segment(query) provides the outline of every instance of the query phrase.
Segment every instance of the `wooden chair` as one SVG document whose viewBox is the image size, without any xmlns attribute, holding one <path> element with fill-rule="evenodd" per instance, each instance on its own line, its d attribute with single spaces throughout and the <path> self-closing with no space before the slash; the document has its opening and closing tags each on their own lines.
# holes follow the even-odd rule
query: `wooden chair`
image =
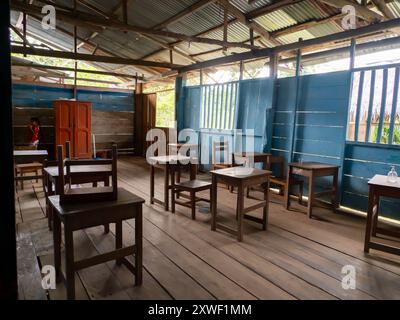
<svg viewBox="0 0 400 320">
<path fill-rule="evenodd" d="M 271 157 L 270 161 L 268 164 L 266 169 L 271 170 L 272 166 L 275 165 L 279 166 L 279 173 L 275 176 L 270 176 L 270 187 L 277 187 L 279 190 L 279 195 L 285 198 L 286 192 L 290 192 L 287 185 L 287 178 L 284 174 L 284 159 L 281 157 Z M 304 187 L 304 183 L 302 180 L 293 178 L 291 181 L 291 185 L 299 187 L 298 200 L 300 205 L 302 203 L 303 193 Z M 247 189 L 247 196 L 250 197 L 250 190 L 255 190 L 262 191 L 262 189 L 255 188 Z"/>
<path fill-rule="evenodd" d="M 212 170 L 226 169 L 227 168 L 233 167 L 232 154 L 229 147 L 229 142 L 227 141 L 215 141 L 213 142 L 212 151 Z M 217 154 L 221 153 L 222 152 L 223 152 L 223 156 L 224 162 L 222 163 L 217 161 Z M 233 187 L 231 187 L 227 185 L 227 188 L 231 191 L 229 192 L 233 192 Z"/>
<path fill-rule="evenodd" d="M 90 160 L 73 160 L 67 159 L 63 160 L 63 146 L 57 146 L 59 179 L 58 180 L 59 185 L 60 199 L 61 204 L 78 202 L 80 201 L 84 202 L 88 201 L 110 201 L 117 200 L 118 189 L 117 174 L 117 148 L 115 144 L 112 148 L 112 159 Z M 112 165 L 112 186 L 84 188 L 72 188 L 73 181 L 71 179 L 71 167 L 82 165 L 89 166 L 106 165 Z M 64 172 L 66 173 L 64 178 Z"/>
<path fill-rule="evenodd" d="M 212 183 L 196 179 L 183 182 L 179 182 L 175 183 L 175 171 L 173 168 L 171 171 L 171 182 L 172 198 L 171 209 L 172 213 L 175 213 L 176 204 L 186 207 L 191 209 L 191 215 L 193 220 L 197 219 L 196 218 L 196 203 L 201 201 L 211 203 L 211 195 Z M 206 190 L 210 190 L 210 199 L 203 198 L 195 196 L 197 193 Z M 182 192 L 186 192 L 189 193 L 189 197 L 188 201 L 183 201 L 176 199 L 182 196 L 183 198 Z"/>
</svg>

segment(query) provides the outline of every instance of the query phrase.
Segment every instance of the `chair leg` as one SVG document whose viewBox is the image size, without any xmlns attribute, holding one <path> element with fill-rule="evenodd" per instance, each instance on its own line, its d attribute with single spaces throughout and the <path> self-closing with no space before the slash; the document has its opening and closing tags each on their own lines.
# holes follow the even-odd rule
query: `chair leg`
<svg viewBox="0 0 400 320">
<path fill-rule="evenodd" d="M 192 216 L 192 220 L 196 220 L 196 196 L 195 192 L 191 191 L 193 192 L 190 192 L 191 209 Z"/>
<path fill-rule="evenodd" d="M 37 177 L 38 175 L 39 177 L 39 173 L 37 169 L 35 173 Z M 37 179 L 36 177 L 36 183 L 40 182 L 39 181 L 38 177 Z"/>
<path fill-rule="evenodd" d="M 247 190 L 247 194 L 246 195 L 248 199 L 250 196 L 250 191 L 251 187 L 248 187 Z"/>
<path fill-rule="evenodd" d="M 171 207 L 171 211 L 174 215 L 176 208 L 175 210 L 176 202 L 176 196 L 179 194 L 175 188 L 172 188 L 172 196 Z"/>
<path fill-rule="evenodd" d="M 303 182 L 302 181 L 299 185 L 299 204 L 302 205 L 303 203 L 304 186 Z"/>
</svg>

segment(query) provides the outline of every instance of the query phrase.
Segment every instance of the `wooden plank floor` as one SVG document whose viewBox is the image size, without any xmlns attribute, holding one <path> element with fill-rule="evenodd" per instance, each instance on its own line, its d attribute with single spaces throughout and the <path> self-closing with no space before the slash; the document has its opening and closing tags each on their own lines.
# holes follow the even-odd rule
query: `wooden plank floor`
<svg viewBox="0 0 400 320">
<path fill-rule="evenodd" d="M 301 299 L 400 299 L 400 258 L 375 251 L 368 255 L 363 254 L 364 219 L 341 214 L 335 214 L 324 209 L 315 209 L 317 219 L 309 220 L 300 207 L 293 211 L 286 211 L 276 198 L 271 204 L 269 230 L 265 232 L 256 224 L 246 221 L 244 243 L 238 243 L 235 238 L 222 232 L 210 232 L 210 214 L 206 211 L 208 204 L 203 204 L 196 221 L 191 221 L 189 209 L 178 206 L 176 215 L 166 212 L 159 205 L 149 206 L 149 167 L 142 158 L 124 157 L 119 162 L 119 185 L 145 198 L 143 229 L 144 233 L 144 279 L 142 287 L 134 287 L 134 278 L 124 266 L 118 267 L 112 262 L 79 271 L 76 278 L 76 294 L 78 299 Z M 19 279 L 21 299 L 65 299 L 65 288 L 61 283 L 56 289 L 45 292 L 41 287 L 40 270 L 43 265 L 52 265 L 52 233 L 48 231 L 47 224 L 44 214 L 44 197 L 40 183 L 27 182 L 23 191 L 18 188 L 16 201 L 17 213 Z M 74 233 L 76 260 L 111 251 L 115 245 L 114 226 L 111 226 L 111 234 L 104 235 L 102 226 Z M 234 225 L 236 196 L 221 185 L 218 198 L 219 218 L 221 222 Z M 346 290 L 342 288 L 342 267 L 349 264 L 356 268 L 356 290 Z M 131 244 L 134 238 L 134 221 L 127 221 L 123 226 L 125 244 Z M 163 178 L 159 172 L 156 179 L 156 195 L 161 198 Z M 201 175 L 200 179 L 209 179 L 208 175 Z M 261 215 L 261 209 L 253 214 Z M 245 199 L 250 205 L 252 200 Z"/>
</svg>

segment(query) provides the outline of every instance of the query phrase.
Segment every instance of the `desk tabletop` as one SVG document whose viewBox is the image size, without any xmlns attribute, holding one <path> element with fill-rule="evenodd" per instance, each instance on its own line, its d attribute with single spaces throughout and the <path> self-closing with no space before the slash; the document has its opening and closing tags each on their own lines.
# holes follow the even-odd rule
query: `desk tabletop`
<svg viewBox="0 0 400 320">
<path fill-rule="evenodd" d="M 272 174 L 272 172 L 271 171 L 255 169 L 256 168 L 240 167 L 231 167 L 233 168 L 229 168 L 211 171 L 211 174 L 230 177 L 232 178 L 243 179 L 254 178 L 252 177 L 268 176 Z"/>
<path fill-rule="evenodd" d="M 15 150 L 14 152 L 14 156 L 16 157 L 29 156 L 48 156 L 48 152 L 45 150 Z"/>
<path fill-rule="evenodd" d="M 112 174 L 112 170 L 111 165 L 100 165 L 90 166 L 84 165 L 80 166 L 79 165 L 75 166 L 71 166 L 71 174 L 91 173 L 96 174 L 109 173 L 110 175 Z M 44 170 L 49 176 L 54 177 L 58 177 L 59 175 L 59 171 L 58 167 L 50 167 L 44 168 Z"/>
<path fill-rule="evenodd" d="M 174 147 L 179 148 L 183 146 L 188 147 L 188 148 L 191 147 L 198 147 L 198 144 L 183 143 L 183 142 L 181 143 L 169 143 L 168 146 L 170 147 Z"/>
<path fill-rule="evenodd" d="M 398 178 L 396 183 L 392 183 L 388 181 L 388 177 L 383 175 L 375 175 L 368 183 L 369 185 L 380 186 L 389 187 L 400 190 L 400 178 L 399 180 Z"/>
<path fill-rule="evenodd" d="M 150 157 L 149 156 L 148 161 L 150 164 L 165 164 L 176 163 L 180 162 L 187 163 L 191 162 L 193 163 L 197 163 L 198 159 L 197 158 L 179 155 L 170 155 L 166 156 L 162 156 Z"/>
<path fill-rule="evenodd" d="M 118 199 L 111 201 L 103 201 L 81 202 L 77 203 L 65 204 L 61 205 L 59 201 L 61 197 L 57 196 L 50 196 L 49 200 L 51 204 L 57 212 L 61 215 L 65 215 L 78 214 L 87 212 L 91 212 L 103 209 L 108 209 L 117 207 L 133 205 L 137 205 L 145 203 L 144 199 L 122 188 L 118 188 Z"/>
<path fill-rule="evenodd" d="M 293 167 L 306 170 L 320 170 L 327 169 L 340 168 L 340 166 L 322 163 L 316 162 L 305 162 L 301 163 L 289 163 L 289 167 Z"/>
<path fill-rule="evenodd" d="M 270 153 L 252 152 L 237 152 L 233 154 L 235 155 L 233 156 L 238 157 L 264 157 L 262 156 L 269 157 L 273 155 Z"/>
</svg>

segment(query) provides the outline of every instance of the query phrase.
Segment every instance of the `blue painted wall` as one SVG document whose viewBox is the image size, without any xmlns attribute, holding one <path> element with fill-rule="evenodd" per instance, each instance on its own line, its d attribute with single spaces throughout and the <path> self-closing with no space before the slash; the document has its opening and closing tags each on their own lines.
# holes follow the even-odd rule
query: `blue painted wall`
<svg viewBox="0 0 400 320">
<path fill-rule="evenodd" d="M 184 87 L 183 94 L 180 94 L 177 111 L 182 112 L 177 119 L 179 129 L 190 128 L 195 130 L 200 133 L 200 144 L 202 158 L 202 162 L 211 161 L 212 149 L 213 142 L 219 140 L 228 140 L 230 145 L 238 149 L 241 143 L 243 152 L 251 147 L 247 145 L 245 130 L 250 129 L 254 130 L 254 146 L 255 150 L 260 152 L 269 150 L 272 143 L 271 138 L 272 132 L 273 112 L 272 105 L 274 94 L 274 81 L 268 78 L 263 79 L 249 80 L 240 81 L 237 100 L 234 129 L 242 130 L 244 135 L 239 135 L 233 130 L 221 130 L 205 129 L 200 127 L 200 116 L 202 92 L 205 86 Z M 209 165 L 204 168 L 209 169 Z"/>
<path fill-rule="evenodd" d="M 52 108 L 54 100 L 63 99 L 73 99 L 73 88 L 57 88 L 45 86 L 26 84 L 13 84 L 13 106 L 35 108 Z M 78 100 L 92 102 L 94 111 L 134 111 L 134 93 L 105 91 L 98 91 L 86 89 L 77 89 L 77 96 Z"/>
</svg>

